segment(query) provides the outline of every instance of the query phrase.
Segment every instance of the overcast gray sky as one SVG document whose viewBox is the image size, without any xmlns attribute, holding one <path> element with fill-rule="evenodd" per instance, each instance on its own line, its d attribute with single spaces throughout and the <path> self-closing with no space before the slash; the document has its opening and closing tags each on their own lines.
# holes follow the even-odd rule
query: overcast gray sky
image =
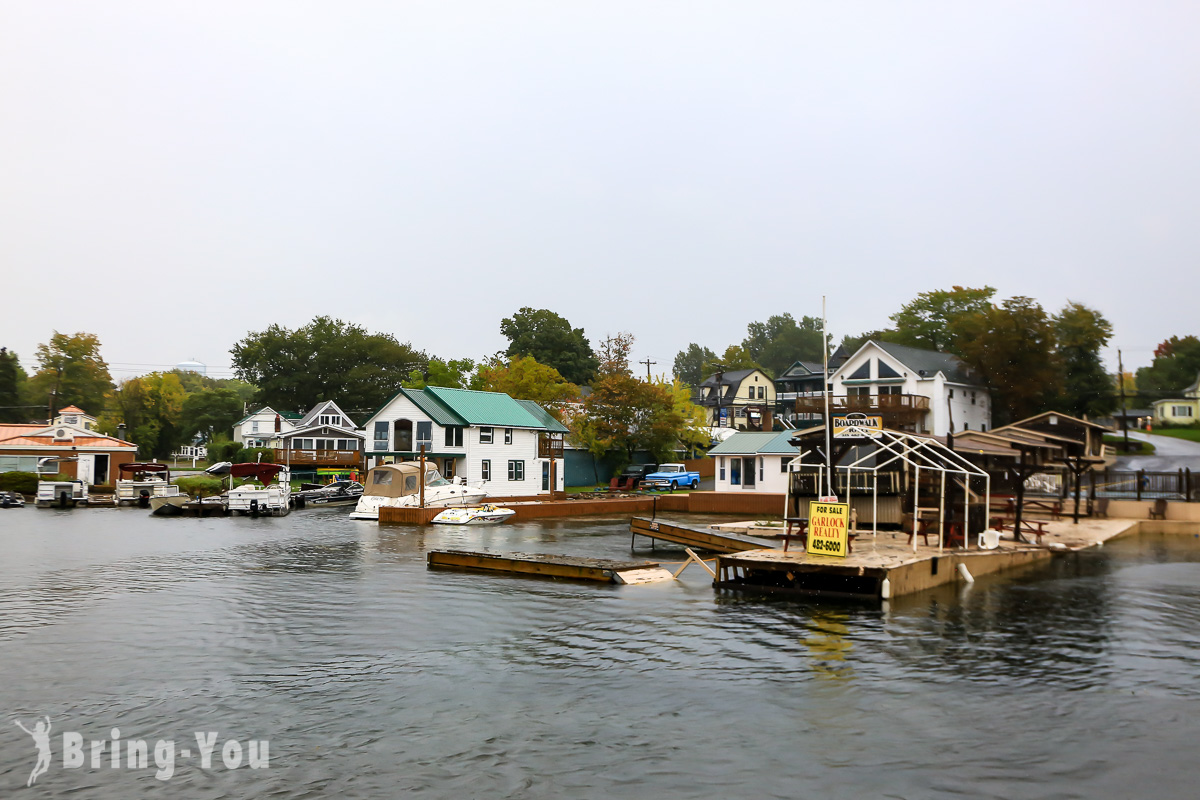
<svg viewBox="0 0 1200 800">
<path fill-rule="evenodd" d="M 117 379 L 195 357 L 225 375 L 233 342 L 274 322 L 294 328 L 323 313 L 387 332 L 441 357 L 482 356 L 505 347 L 498 322 L 523 305 L 555 309 L 596 340 L 624 329 L 637 336 L 636 359 L 655 359 L 661 372 L 690 340 L 720 351 L 770 314 L 819 315 L 824 293 L 835 336 L 885 326 L 889 314 L 922 290 L 991 283 L 1003 296 L 1028 293 L 1055 311 L 1069 298 L 1097 307 L 1113 321 L 1128 366 L 1148 363 L 1153 345 L 1172 334 L 1198 333 L 1200 167 L 1200 4 L 1193 2 L 581 2 L 109 2 L 81 4 L 0 1 L 0 343 L 18 351 L 27 367 L 53 330 L 95 332 Z"/>
</svg>

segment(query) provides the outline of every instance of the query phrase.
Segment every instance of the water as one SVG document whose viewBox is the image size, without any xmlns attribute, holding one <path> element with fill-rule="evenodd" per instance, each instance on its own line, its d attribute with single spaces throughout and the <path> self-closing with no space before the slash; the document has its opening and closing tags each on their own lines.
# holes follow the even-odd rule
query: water
<svg viewBox="0 0 1200 800">
<path fill-rule="evenodd" d="M 156 519 L 137 509 L 51 511 L 28 508 L 0 513 L 0 797 L 18 796 L 36 760 L 33 742 L 10 721 L 50 715 L 54 758 L 28 796 L 105 798 L 390 797 L 800 797 L 1193 798 L 1200 771 L 1194 754 L 1200 729 L 1200 538 L 1144 536 L 1064 560 L 1033 573 L 895 601 L 888 607 L 716 596 L 699 568 L 689 568 L 682 584 L 622 587 L 427 571 L 426 550 L 459 547 L 626 558 L 627 520 L 549 521 L 481 529 L 391 528 L 347 520 L 344 509 L 309 510 L 281 519 Z M 123 738 L 166 739 L 195 750 L 194 731 L 219 731 L 219 741 L 269 739 L 270 769 L 227 768 L 178 757 L 169 783 L 140 769 L 62 769 L 59 732 L 103 740 L 115 726 Z M 662 560 L 679 560 L 679 551 L 658 550 Z"/>
</svg>

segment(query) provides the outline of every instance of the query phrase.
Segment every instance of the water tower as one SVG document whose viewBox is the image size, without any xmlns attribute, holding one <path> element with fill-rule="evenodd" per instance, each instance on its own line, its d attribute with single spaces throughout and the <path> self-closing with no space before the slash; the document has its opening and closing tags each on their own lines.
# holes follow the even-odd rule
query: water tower
<svg viewBox="0 0 1200 800">
<path fill-rule="evenodd" d="M 206 366 L 204 363 L 193 360 L 182 362 L 176 365 L 176 369 L 183 372 L 192 372 L 203 376 L 206 375 Z"/>
</svg>

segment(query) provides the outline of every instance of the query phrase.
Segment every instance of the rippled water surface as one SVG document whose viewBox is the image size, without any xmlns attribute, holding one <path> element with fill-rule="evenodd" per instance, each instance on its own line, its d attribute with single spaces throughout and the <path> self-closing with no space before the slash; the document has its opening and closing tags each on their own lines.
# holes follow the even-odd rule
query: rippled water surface
<svg viewBox="0 0 1200 800">
<path fill-rule="evenodd" d="M 427 571 L 425 553 L 440 546 L 628 558 L 627 519 L 531 523 L 480 529 L 394 528 L 347 520 L 344 509 L 309 510 L 281 519 L 156 519 L 137 509 L 25 510 L 0 511 L 0 796 L 118 798 L 389 797 L 799 797 L 1194 798 L 1200 789 L 1200 540 L 1192 536 L 1143 536 L 1058 561 L 1034 573 L 879 605 L 811 603 L 718 595 L 694 566 L 678 584 L 620 587 Z M 170 782 L 155 780 L 154 769 L 61 768 L 60 731 L 103 740 L 117 726 L 122 738 L 169 739 L 194 748 L 194 731 L 218 731 L 219 741 L 269 739 L 270 768 L 230 770 L 179 756 Z M 36 756 L 32 740 L 10 722 L 45 714 L 52 719 L 53 764 L 32 789 L 23 788 Z M 678 550 L 640 554 L 679 561 Z"/>
</svg>

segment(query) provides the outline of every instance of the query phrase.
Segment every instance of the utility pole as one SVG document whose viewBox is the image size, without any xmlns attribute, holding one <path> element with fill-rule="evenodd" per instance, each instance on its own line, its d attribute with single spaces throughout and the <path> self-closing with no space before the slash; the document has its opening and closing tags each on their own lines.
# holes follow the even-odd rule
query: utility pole
<svg viewBox="0 0 1200 800">
<path fill-rule="evenodd" d="M 1128 426 L 1126 412 L 1126 401 L 1122 357 L 1121 350 L 1118 348 L 1118 376 L 1121 410 L 1121 422 L 1124 438 L 1123 448 L 1126 455 L 1129 451 Z"/>
<path fill-rule="evenodd" d="M 652 381 L 650 367 L 657 364 L 657 362 L 646 359 L 648 360 L 636 362 L 640 364 L 645 364 L 647 367 L 647 382 Z"/>
</svg>

